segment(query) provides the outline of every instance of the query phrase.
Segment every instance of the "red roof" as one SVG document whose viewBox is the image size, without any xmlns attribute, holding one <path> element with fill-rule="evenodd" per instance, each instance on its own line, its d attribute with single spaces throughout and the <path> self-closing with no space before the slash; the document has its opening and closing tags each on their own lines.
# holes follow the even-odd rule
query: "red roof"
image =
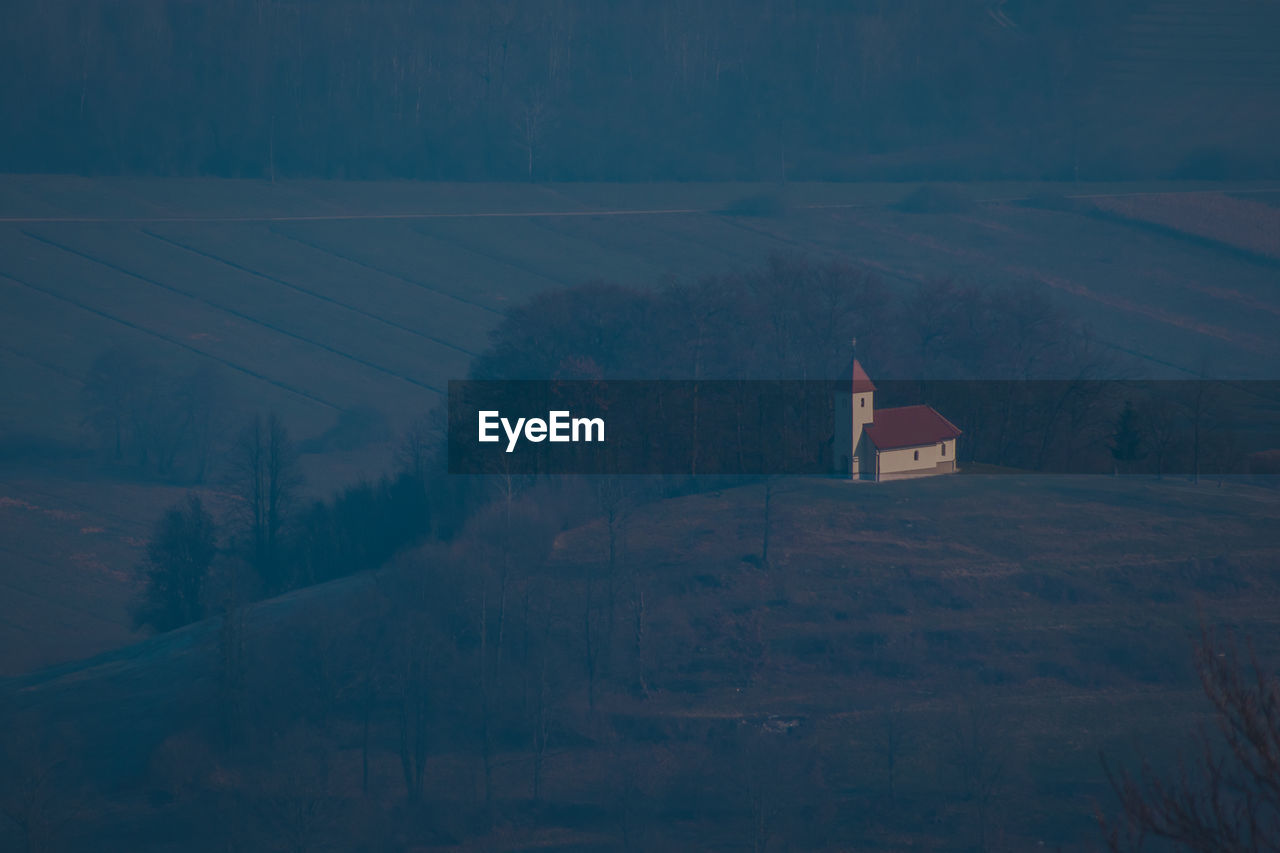
<svg viewBox="0 0 1280 853">
<path fill-rule="evenodd" d="M 851 377 L 851 393 L 863 393 L 875 391 L 875 387 L 868 375 L 860 363 L 854 358 L 846 369 L 843 375 Z"/>
<path fill-rule="evenodd" d="M 874 412 L 874 421 L 864 428 L 867 436 L 877 449 L 884 450 L 929 445 L 958 437 L 962 433 L 958 428 L 928 405 L 914 405 L 904 407 L 879 409 Z"/>
</svg>

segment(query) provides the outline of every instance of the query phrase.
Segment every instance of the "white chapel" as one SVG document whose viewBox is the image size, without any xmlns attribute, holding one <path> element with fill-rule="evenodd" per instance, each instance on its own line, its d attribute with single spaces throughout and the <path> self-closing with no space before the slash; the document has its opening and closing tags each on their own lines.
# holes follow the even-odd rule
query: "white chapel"
<svg viewBox="0 0 1280 853">
<path fill-rule="evenodd" d="M 835 473 L 855 479 L 882 481 L 947 474 L 956 472 L 956 443 L 962 431 L 930 406 L 916 405 L 876 410 L 874 402 L 876 388 L 858 360 L 853 358 L 835 394 L 835 430 L 833 460 Z"/>
</svg>

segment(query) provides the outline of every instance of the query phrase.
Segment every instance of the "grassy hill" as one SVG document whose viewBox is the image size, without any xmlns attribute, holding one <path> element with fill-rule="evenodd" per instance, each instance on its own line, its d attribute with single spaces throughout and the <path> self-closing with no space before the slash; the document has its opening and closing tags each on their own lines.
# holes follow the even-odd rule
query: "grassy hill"
<svg viewBox="0 0 1280 853">
<path fill-rule="evenodd" d="M 1264 661 L 1280 655 L 1276 626 L 1279 495 L 1256 487 L 1122 479 L 961 475 L 927 481 L 870 486 L 823 480 L 784 480 L 776 496 L 771 566 L 759 567 L 761 490 L 747 487 L 642 505 L 623 524 L 622 561 L 645 594 L 649 643 L 642 655 L 650 692 L 642 697 L 627 687 L 632 665 L 629 629 L 620 627 L 591 712 L 581 678 L 570 676 L 554 694 L 542 805 L 527 801 L 531 755 L 527 741 L 501 735 L 495 763 L 496 829 L 475 827 L 477 755 L 448 710 L 475 686 L 463 679 L 434 705 L 441 716 L 426 773 L 429 816 L 395 840 L 411 848 L 526 849 L 556 837 L 566 850 L 631 843 L 668 849 L 733 849 L 751 839 L 753 790 L 767 790 L 774 838 L 807 848 L 893 850 L 910 840 L 936 849 L 970 849 L 981 832 L 1000 849 L 1096 849 L 1095 808 L 1111 803 L 1097 754 L 1130 761 L 1137 747 L 1162 764 L 1206 711 L 1189 661 L 1199 622 L 1230 625 L 1253 638 Z M 77 759 L 101 791 L 71 835 L 111 839 L 122 850 L 160 826 L 179 826 L 235 787 L 236 772 L 203 756 L 199 739 L 216 707 L 217 622 L 202 623 L 99 658 L 0 683 L 8 700 L 82 732 Z M 377 599 L 377 581 L 364 575 L 253 606 L 246 620 L 248 658 L 295 696 L 316 687 L 301 650 L 325 644 Z M 403 796 L 392 715 L 375 716 L 370 798 L 360 794 L 359 725 L 335 709 L 326 742 L 325 811 L 389 824 Z M 577 672 L 583 583 L 606 559 L 605 527 L 595 522 L 561 534 L 541 575 L 552 591 L 552 634 L 568 671 Z M 974 766 L 986 767 L 990 786 L 975 789 Z M 163 769 L 183 755 L 180 784 Z M 804 803 L 785 796 L 790 784 L 805 785 Z M 195 842 L 179 833 L 175 849 Z"/>
</svg>

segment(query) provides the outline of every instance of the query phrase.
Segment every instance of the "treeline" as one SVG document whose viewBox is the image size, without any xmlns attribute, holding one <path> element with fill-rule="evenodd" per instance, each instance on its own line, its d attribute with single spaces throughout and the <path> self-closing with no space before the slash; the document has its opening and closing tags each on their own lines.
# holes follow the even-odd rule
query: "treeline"
<svg viewBox="0 0 1280 853">
<path fill-rule="evenodd" d="M 396 0 L 233 0 L 213 6 L 170 0 L 139 0 L 127 6 L 52 0 L 11 8 L 0 42 L 0 110 L 15 120 L 3 129 L 0 170 L 254 177 L 296 176 L 489 180 L 952 179 L 1077 176 L 1081 168 L 1144 176 L 1159 168 L 1143 157 L 1141 140 L 1116 139 L 1105 117 L 1087 111 L 1106 46 L 1135 3 L 1054 2 L 1012 6 L 930 0 L 794 3 L 789 0 L 620 2 L 569 0 L 455 2 Z"/>
<path fill-rule="evenodd" d="M 860 359 L 875 379 L 904 380 L 1044 379 L 1102 375 L 1109 363 L 1084 327 L 1050 301 L 1041 289 L 1015 286 L 982 286 L 947 278 L 931 280 L 912 288 L 890 290 L 879 277 L 843 260 L 822 261 L 796 254 L 776 254 L 757 267 L 646 290 L 599 283 L 542 293 L 512 311 L 495 332 L 490 349 L 475 361 L 474 379 L 595 379 L 834 380 L 848 365 L 855 338 Z"/>
<path fill-rule="evenodd" d="M 986 286 L 944 278 L 890 291 L 878 277 L 849 264 L 782 253 L 757 268 L 644 291 L 601 284 L 543 294 L 512 313 L 496 333 L 493 347 L 475 363 L 477 379 L 534 379 L 799 380 L 818 383 L 847 380 L 853 341 L 860 361 L 881 388 L 877 407 L 930 403 L 967 432 L 960 444 L 961 462 L 976 459 L 1036 470 L 1061 469 L 1064 458 L 1078 461 L 1081 447 L 1105 454 L 1104 440 L 1112 426 L 1115 404 L 1098 381 L 1118 369 L 1111 355 L 1094 341 L 1089 330 L 1049 300 L 1042 290 L 1016 285 Z M 813 419 L 777 440 L 815 441 Z M 758 462 L 746 469 L 760 474 L 771 466 Z M 816 437 L 829 444 L 834 434 Z"/>
</svg>

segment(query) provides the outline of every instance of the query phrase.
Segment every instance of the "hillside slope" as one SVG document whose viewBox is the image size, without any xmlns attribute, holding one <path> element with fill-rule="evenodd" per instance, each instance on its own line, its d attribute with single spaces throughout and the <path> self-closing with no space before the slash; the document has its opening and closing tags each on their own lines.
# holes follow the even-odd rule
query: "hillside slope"
<svg viewBox="0 0 1280 853">
<path fill-rule="evenodd" d="M 442 696 L 427 783 L 429 802 L 458 816 L 434 819 L 466 847 L 528 844 L 566 827 L 617 840 L 613 798 L 621 768 L 634 767 L 642 811 L 631 829 L 672 850 L 727 844 L 750 823 L 734 781 L 714 774 L 721 744 L 749 734 L 804 758 L 813 797 L 808 806 L 782 804 L 777 830 L 809 848 L 893 849 L 898 839 L 927 837 L 936 849 L 964 849 L 978 828 L 961 763 L 967 749 L 981 748 L 1002 767 L 985 821 L 1018 848 L 1042 841 L 1069 850 L 1094 848 L 1094 803 L 1108 800 L 1098 750 L 1124 760 L 1136 744 L 1161 761 L 1203 710 L 1189 657 L 1199 621 L 1229 624 L 1254 639 L 1264 660 L 1276 657 L 1280 498 L 1273 490 L 1121 479 L 963 476 L 871 487 L 825 480 L 784 482 L 776 494 L 772 565 L 758 568 L 762 495 L 755 486 L 636 507 L 622 528 L 622 563 L 644 592 L 647 645 L 636 659 L 630 634 L 631 598 L 619 591 L 619 628 L 590 711 L 581 668 L 580 625 L 585 577 L 601 572 L 607 547 L 600 522 L 562 534 L 540 578 L 512 577 L 549 590 L 557 665 L 544 809 L 527 812 L 528 741 L 502 734 L 496 786 L 502 831 L 483 841 L 461 816 L 474 806 L 472 787 L 457 784 L 477 768 L 465 718 L 452 717 L 475 688 L 464 677 Z M 82 731 L 83 764 L 110 789 L 97 830 L 125 845 L 181 804 L 157 798 L 155 768 L 163 743 L 187 743 L 216 718 L 219 629 L 210 621 L 86 662 L 0 683 L 9 702 Z M 245 633 L 250 665 L 292 696 L 315 690 L 307 648 L 324 647 L 378 607 L 380 582 L 366 575 L 251 607 Z M 342 703 L 333 710 L 329 789 L 338 809 L 368 801 L 359 795 L 359 740 Z M 393 716 L 380 716 L 375 730 L 371 808 L 390 809 L 400 799 Z M 824 816 L 825 835 L 810 836 L 793 823 L 815 807 Z M 899 739 L 896 777 L 884 772 L 887 730 Z M 196 762 L 192 792 L 226 784 Z M 630 689 L 636 665 L 645 671 L 646 696 Z M 705 804 L 703 811 L 683 811 L 680 800 Z"/>
</svg>

